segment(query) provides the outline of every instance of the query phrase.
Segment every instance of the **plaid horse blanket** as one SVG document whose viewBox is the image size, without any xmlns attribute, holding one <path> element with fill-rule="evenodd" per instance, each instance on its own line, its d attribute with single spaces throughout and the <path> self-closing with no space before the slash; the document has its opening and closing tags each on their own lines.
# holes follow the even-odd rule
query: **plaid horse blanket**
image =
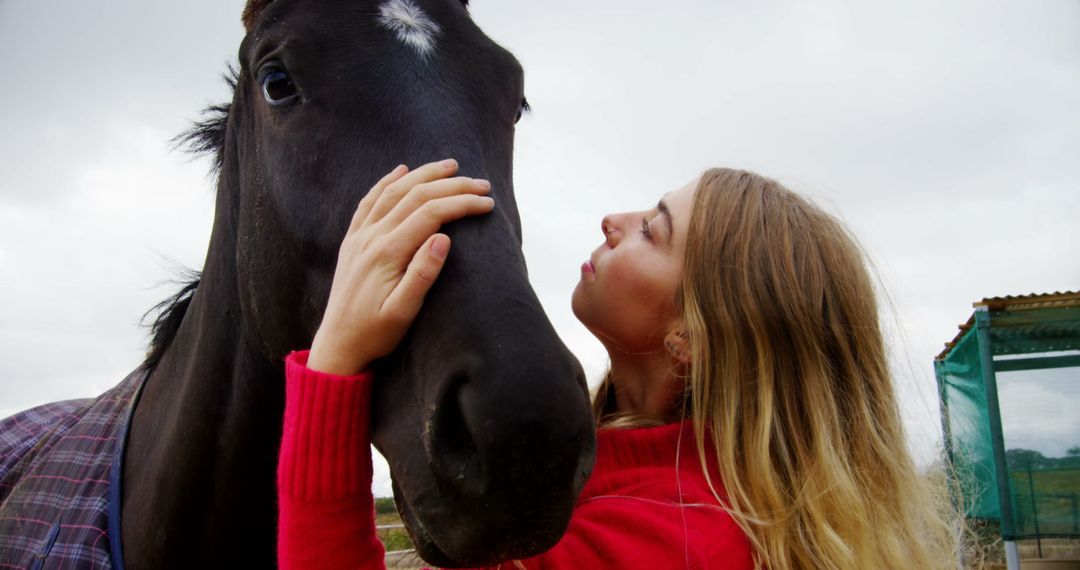
<svg viewBox="0 0 1080 570">
<path fill-rule="evenodd" d="M 96 398 L 55 402 L 32 408 L 0 421 L 0 569 L 88 568 L 96 570 L 123 567 L 119 530 L 123 451 L 132 409 L 147 375 L 141 367 L 131 373 L 118 385 Z"/>
</svg>

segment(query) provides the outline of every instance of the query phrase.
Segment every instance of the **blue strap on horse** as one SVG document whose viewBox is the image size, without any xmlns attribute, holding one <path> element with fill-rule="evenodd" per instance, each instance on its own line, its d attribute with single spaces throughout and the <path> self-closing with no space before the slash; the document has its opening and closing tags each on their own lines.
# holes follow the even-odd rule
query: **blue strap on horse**
<svg viewBox="0 0 1080 570">
<path fill-rule="evenodd" d="M 121 491 L 123 454 L 132 412 L 146 377 L 145 369 L 139 367 L 118 385 L 96 398 L 55 402 L 32 408 L 0 421 L 0 568 L 62 568 L 123 569 L 120 535 Z"/>
</svg>

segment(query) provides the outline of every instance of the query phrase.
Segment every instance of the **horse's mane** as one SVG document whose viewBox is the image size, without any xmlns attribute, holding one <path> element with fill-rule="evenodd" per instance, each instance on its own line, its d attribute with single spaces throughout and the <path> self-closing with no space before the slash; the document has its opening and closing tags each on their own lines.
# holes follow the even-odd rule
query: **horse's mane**
<svg viewBox="0 0 1080 570">
<path fill-rule="evenodd" d="M 144 316 L 144 320 L 156 312 L 151 326 L 151 340 L 143 365 L 148 369 L 154 369 L 175 337 L 201 279 L 201 272 L 180 267 L 182 287 L 179 291 L 155 305 Z M 194 155 L 211 155 L 213 160 L 211 168 L 214 176 L 219 176 L 223 161 L 224 143 L 230 108 L 229 102 L 207 106 L 199 119 L 193 122 L 192 127 L 171 140 L 175 148 L 181 149 Z M 230 64 L 222 77 L 233 92 L 237 84 L 239 71 L 236 66 Z"/>
<path fill-rule="evenodd" d="M 151 326 L 151 342 L 143 366 L 152 371 L 160 361 L 165 351 L 175 337 L 188 307 L 201 280 L 201 273 L 193 270 L 185 270 L 187 278 L 180 290 L 176 293 L 160 302 L 152 308 L 144 315 L 144 320 L 153 313 L 157 313 Z"/>
<path fill-rule="evenodd" d="M 194 155 L 211 155 L 213 159 L 212 168 L 215 175 L 220 172 L 223 161 L 224 142 L 231 104 L 227 102 L 221 104 L 211 105 L 203 110 L 201 118 L 193 122 L 192 127 L 171 140 L 175 148 L 184 150 Z M 239 77 L 239 69 L 231 63 L 227 67 L 227 71 L 222 74 L 222 78 L 228 85 L 231 93 L 235 90 Z"/>
</svg>

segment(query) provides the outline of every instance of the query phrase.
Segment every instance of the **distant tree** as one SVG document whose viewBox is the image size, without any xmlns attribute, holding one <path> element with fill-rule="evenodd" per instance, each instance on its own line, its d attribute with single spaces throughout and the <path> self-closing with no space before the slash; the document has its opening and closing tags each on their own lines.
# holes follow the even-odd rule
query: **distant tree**
<svg viewBox="0 0 1080 570">
<path fill-rule="evenodd" d="M 395 503 L 393 498 L 384 497 L 375 499 L 375 510 L 377 514 L 392 514 L 397 512 Z"/>
<path fill-rule="evenodd" d="M 1058 461 L 1058 467 L 1075 469 L 1080 468 L 1080 445 L 1067 449 L 1066 456 Z"/>
<path fill-rule="evenodd" d="M 1029 468 L 1043 468 L 1052 467 L 1052 461 L 1048 461 L 1046 457 L 1038 451 L 1019 448 L 1006 450 L 1006 462 L 1010 471 L 1019 470 L 1023 470 Z"/>
</svg>

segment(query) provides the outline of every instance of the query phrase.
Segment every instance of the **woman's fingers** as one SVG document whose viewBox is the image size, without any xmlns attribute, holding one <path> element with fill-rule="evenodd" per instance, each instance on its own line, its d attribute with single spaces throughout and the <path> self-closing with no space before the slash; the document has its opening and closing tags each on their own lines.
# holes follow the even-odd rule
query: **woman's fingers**
<svg viewBox="0 0 1080 570">
<path fill-rule="evenodd" d="M 409 172 L 408 167 L 402 163 L 377 182 L 360 201 L 352 219 L 349 229 L 350 231 L 357 227 L 365 221 L 372 208 L 385 189 L 392 183 L 396 181 Z"/>
<path fill-rule="evenodd" d="M 450 176 L 457 172 L 458 164 L 454 159 L 447 159 L 442 161 L 426 164 L 402 176 L 388 185 L 375 200 L 368 217 L 372 221 L 377 221 L 383 218 L 387 212 L 391 211 L 397 203 L 417 185 Z"/>
<path fill-rule="evenodd" d="M 327 306 L 312 348 L 312 358 L 323 366 L 354 371 L 391 352 L 403 336 L 422 305 L 424 297 L 442 270 L 450 244 L 448 236 L 436 233 L 443 224 L 468 216 L 489 213 L 494 207 L 494 200 L 486 196 L 489 184 L 466 178 L 447 178 L 457 171 L 456 161 L 427 164 L 410 173 L 403 165 L 384 177 L 358 205 L 348 232 L 342 240 Z"/>
<path fill-rule="evenodd" d="M 466 194 L 483 195 L 489 193 L 491 188 L 489 181 L 462 177 L 456 177 L 436 180 L 415 186 L 404 195 L 392 210 L 387 213 L 383 218 L 387 223 L 395 225 L 404 220 L 417 210 L 431 201 L 452 196 Z"/>
<path fill-rule="evenodd" d="M 468 194 L 459 194 L 430 200 L 426 202 L 414 211 L 386 236 L 386 244 L 395 256 L 409 256 L 444 224 L 469 216 L 490 213 L 494 207 L 494 201 L 491 197 Z"/>
<path fill-rule="evenodd" d="M 416 252 L 399 282 L 383 303 L 382 312 L 390 318 L 403 324 L 412 322 L 423 303 L 424 298 L 436 280 L 444 265 L 451 243 L 449 237 L 444 234 L 436 234 L 429 237 Z"/>
</svg>

